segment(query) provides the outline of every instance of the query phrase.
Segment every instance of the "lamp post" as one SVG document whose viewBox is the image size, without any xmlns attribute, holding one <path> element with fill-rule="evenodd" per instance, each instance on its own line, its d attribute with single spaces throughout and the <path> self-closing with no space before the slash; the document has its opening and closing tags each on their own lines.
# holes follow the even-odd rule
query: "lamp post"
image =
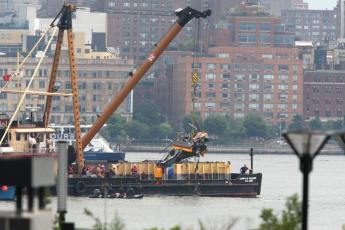
<svg viewBox="0 0 345 230">
<path fill-rule="evenodd" d="M 312 162 L 313 160 L 330 138 L 332 134 L 326 132 L 314 131 L 290 131 L 283 133 L 283 136 L 294 152 L 300 160 L 300 169 L 303 174 L 303 187 L 302 210 L 302 230 L 307 230 L 308 206 L 308 196 L 309 178 L 309 174 L 312 169 Z"/>
</svg>

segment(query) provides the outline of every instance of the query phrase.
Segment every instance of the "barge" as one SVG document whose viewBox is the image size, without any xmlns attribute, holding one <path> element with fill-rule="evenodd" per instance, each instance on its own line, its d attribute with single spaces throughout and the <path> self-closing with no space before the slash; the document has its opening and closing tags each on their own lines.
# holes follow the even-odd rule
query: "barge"
<svg viewBox="0 0 345 230">
<path fill-rule="evenodd" d="M 91 196 L 97 190 L 110 194 L 115 193 L 120 193 L 131 190 L 145 195 L 194 196 L 192 195 L 203 196 L 240 197 L 256 197 L 260 195 L 261 189 L 262 173 L 257 173 L 245 174 L 231 173 L 231 167 L 230 163 L 220 162 L 191 162 L 177 163 L 172 167 L 162 168 L 155 162 L 124 162 L 111 165 L 112 169 L 105 177 L 87 176 L 72 176 L 68 178 L 68 194 L 74 196 Z M 132 175 L 130 171 L 133 167 L 133 165 L 137 165 L 139 170 L 138 174 Z"/>
</svg>

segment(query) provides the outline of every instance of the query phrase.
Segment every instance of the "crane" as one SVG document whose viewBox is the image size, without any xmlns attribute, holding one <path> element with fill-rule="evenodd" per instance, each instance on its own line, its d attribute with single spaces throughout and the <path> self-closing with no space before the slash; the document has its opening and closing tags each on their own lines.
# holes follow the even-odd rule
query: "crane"
<svg viewBox="0 0 345 230">
<path fill-rule="evenodd" d="M 62 42 L 63 42 L 64 31 L 67 30 L 68 47 L 69 53 L 70 72 L 73 100 L 74 122 L 75 127 L 76 149 L 76 158 L 79 174 L 84 166 L 83 149 L 88 145 L 94 136 L 98 133 L 105 123 L 124 100 L 139 81 L 155 62 L 170 43 L 188 22 L 194 18 L 205 18 L 211 15 L 211 10 L 207 10 L 203 12 L 198 11 L 189 7 L 176 10 L 175 13 L 178 18 L 177 20 L 162 39 L 155 45 L 155 47 L 144 62 L 135 72 L 128 75 L 132 76 L 122 89 L 105 108 L 103 112 L 83 137 L 81 137 L 80 122 L 80 116 L 78 102 L 77 81 L 73 39 L 72 24 L 72 13 L 78 8 L 74 5 L 65 3 L 61 10 L 53 21 L 52 24 L 59 18 L 58 26 L 59 30 L 54 58 L 52 68 L 48 90 L 49 94 L 55 91 L 55 85 L 58 66 L 60 58 Z M 46 127 L 48 126 L 50 113 L 52 105 L 52 96 L 48 94 L 44 113 L 44 123 Z"/>
<path fill-rule="evenodd" d="M 58 66 L 59 64 L 64 34 L 65 30 L 67 31 L 68 48 L 69 56 L 70 75 L 72 92 L 73 109 L 74 117 L 75 132 L 76 146 L 76 157 L 79 174 L 84 166 L 84 162 L 83 149 L 81 139 L 80 118 L 77 87 L 78 88 L 76 71 L 77 72 L 75 60 L 74 46 L 72 26 L 72 13 L 76 11 L 76 6 L 72 4 L 64 3 L 63 7 L 53 21 L 52 20 L 51 26 L 53 27 L 56 20 L 59 19 L 59 21 L 57 25 L 59 29 L 56 45 L 51 74 L 48 89 L 48 93 L 52 93 L 55 92 L 55 86 Z M 45 109 L 43 119 L 45 127 L 48 127 L 49 120 L 52 104 L 52 95 L 47 95 Z"/>
<path fill-rule="evenodd" d="M 174 12 L 178 18 L 176 22 L 172 26 L 162 39 L 158 42 L 153 50 L 147 58 L 139 68 L 133 74 L 129 80 L 124 86 L 120 92 L 116 95 L 91 127 L 87 132 L 82 138 L 82 148 L 85 148 L 94 136 L 98 133 L 105 123 L 116 110 L 124 100 L 139 81 L 155 62 L 162 53 L 176 36 L 188 22 L 194 18 L 205 18 L 211 15 L 211 10 L 207 10 L 202 12 L 196 10 L 190 7 L 183 9 L 178 9 Z"/>
</svg>

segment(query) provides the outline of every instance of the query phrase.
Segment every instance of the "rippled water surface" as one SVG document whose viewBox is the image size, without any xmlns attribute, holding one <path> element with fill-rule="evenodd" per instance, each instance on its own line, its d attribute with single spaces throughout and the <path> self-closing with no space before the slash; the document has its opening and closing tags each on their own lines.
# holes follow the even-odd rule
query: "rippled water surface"
<svg viewBox="0 0 345 230">
<path fill-rule="evenodd" d="M 257 198 L 221 198 L 199 197 L 145 197 L 139 200 L 109 199 L 69 198 L 67 220 L 75 222 L 77 227 L 89 228 L 94 224 L 93 220 L 83 214 L 84 208 L 88 208 L 103 221 L 111 222 L 116 212 L 123 219 L 128 230 L 139 230 L 156 226 L 167 228 L 179 224 L 186 228 L 198 230 L 198 221 L 200 220 L 210 229 L 222 229 L 223 225 L 236 221 L 234 229 L 253 229 L 260 224 L 260 213 L 263 208 L 273 208 L 278 214 L 284 207 L 286 198 L 295 193 L 301 194 L 301 188 L 302 180 L 297 157 L 293 155 L 256 155 L 254 159 L 254 171 L 263 173 L 262 194 Z M 342 225 L 345 224 L 345 156 L 318 156 L 314 161 L 313 170 L 310 177 L 309 228 L 314 230 L 335 229 L 341 230 Z M 242 164 L 250 164 L 249 156 L 245 155 L 209 154 L 202 160 L 223 161 L 231 161 L 234 171 L 238 171 Z M 160 159 L 161 155 L 145 153 L 127 153 L 126 159 L 131 161 L 149 159 Z M 0 202 L 0 209 L 11 209 L 14 205 L 8 202 Z M 56 202 L 54 198 L 51 207 L 55 211 Z"/>
</svg>

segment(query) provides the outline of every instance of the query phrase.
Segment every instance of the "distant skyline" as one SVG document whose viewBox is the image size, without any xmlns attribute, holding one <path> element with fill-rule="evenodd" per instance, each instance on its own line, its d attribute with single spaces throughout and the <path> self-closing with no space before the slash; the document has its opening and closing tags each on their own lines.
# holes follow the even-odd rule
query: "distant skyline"
<svg viewBox="0 0 345 230">
<path fill-rule="evenodd" d="M 308 2 L 309 4 L 309 9 L 325 9 L 332 10 L 336 5 L 338 1 L 339 0 L 304 0 L 304 2 Z"/>
</svg>

